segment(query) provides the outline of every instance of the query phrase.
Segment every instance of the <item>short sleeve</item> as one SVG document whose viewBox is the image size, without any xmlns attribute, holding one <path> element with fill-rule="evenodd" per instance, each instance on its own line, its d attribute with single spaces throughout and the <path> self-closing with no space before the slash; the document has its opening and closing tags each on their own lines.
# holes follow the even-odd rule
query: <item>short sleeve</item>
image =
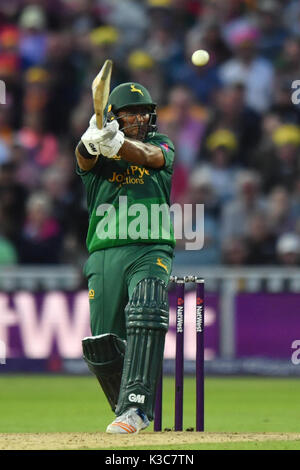
<svg viewBox="0 0 300 470">
<path fill-rule="evenodd" d="M 172 172 L 173 168 L 175 152 L 175 150 L 173 142 L 166 136 L 162 134 L 157 134 L 151 138 L 151 139 L 147 142 L 158 147 L 162 150 L 164 156 L 165 162 L 163 169 L 168 170 L 166 171 Z"/>
</svg>

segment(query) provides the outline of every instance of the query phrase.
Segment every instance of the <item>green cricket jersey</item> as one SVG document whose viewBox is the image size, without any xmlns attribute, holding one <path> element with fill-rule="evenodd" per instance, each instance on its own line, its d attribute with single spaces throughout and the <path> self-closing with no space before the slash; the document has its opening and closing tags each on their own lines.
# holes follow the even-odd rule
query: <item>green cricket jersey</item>
<svg viewBox="0 0 300 470">
<path fill-rule="evenodd" d="M 95 166 L 89 171 L 82 171 L 77 164 L 77 174 L 81 176 L 87 192 L 87 201 L 89 216 L 89 226 L 86 243 L 89 253 L 102 249 L 135 243 L 168 244 L 174 247 L 175 243 L 174 234 L 169 212 L 171 184 L 174 156 L 174 146 L 170 139 L 161 133 L 154 133 L 145 141 L 162 149 L 166 164 L 160 169 L 147 168 L 124 160 L 117 156 L 110 159 L 100 156 Z"/>
</svg>

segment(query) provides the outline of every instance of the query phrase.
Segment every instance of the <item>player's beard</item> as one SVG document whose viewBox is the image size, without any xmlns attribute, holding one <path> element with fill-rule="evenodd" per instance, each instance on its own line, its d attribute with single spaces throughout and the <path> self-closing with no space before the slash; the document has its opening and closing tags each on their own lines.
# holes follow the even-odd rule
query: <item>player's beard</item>
<svg viewBox="0 0 300 470">
<path fill-rule="evenodd" d="M 137 130 L 136 140 L 144 141 L 146 138 L 148 131 L 148 123 L 142 123 L 144 124 L 139 124 Z"/>
<path fill-rule="evenodd" d="M 141 141 L 145 141 L 148 131 L 148 126 L 149 120 L 146 122 L 139 122 L 136 117 L 135 123 L 129 124 L 128 124 L 122 120 L 121 122 L 120 120 L 120 126 L 121 124 L 120 130 L 123 131 L 126 136 L 126 137 Z"/>
</svg>

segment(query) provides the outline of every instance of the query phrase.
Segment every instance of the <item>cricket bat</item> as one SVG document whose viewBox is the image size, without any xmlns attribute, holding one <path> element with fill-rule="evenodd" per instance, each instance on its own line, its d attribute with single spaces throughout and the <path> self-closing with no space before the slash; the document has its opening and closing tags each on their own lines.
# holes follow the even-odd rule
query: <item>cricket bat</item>
<svg viewBox="0 0 300 470">
<path fill-rule="evenodd" d="M 96 122 L 99 129 L 103 128 L 104 115 L 104 111 L 107 104 L 110 91 L 110 85 L 112 69 L 112 60 L 106 60 L 103 66 L 100 71 L 95 78 L 92 83 L 92 90 L 93 98 L 94 110 L 96 117 Z"/>
</svg>

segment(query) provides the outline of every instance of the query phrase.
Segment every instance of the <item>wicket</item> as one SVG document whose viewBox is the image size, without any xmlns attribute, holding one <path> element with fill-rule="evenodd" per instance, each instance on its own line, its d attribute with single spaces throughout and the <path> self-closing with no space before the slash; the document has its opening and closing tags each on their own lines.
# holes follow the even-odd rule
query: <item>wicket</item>
<svg viewBox="0 0 300 470">
<path fill-rule="evenodd" d="M 184 310 L 185 284 L 191 282 L 196 283 L 196 431 L 204 432 L 204 280 L 193 276 L 186 276 L 181 278 L 176 276 L 171 276 L 170 281 L 176 284 L 176 343 L 175 366 L 175 420 L 174 431 L 182 431 L 183 427 L 183 400 L 184 378 Z M 157 389 L 154 422 L 154 431 L 158 432 L 162 430 L 162 402 L 163 372 L 160 377 Z"/>
</svg>

